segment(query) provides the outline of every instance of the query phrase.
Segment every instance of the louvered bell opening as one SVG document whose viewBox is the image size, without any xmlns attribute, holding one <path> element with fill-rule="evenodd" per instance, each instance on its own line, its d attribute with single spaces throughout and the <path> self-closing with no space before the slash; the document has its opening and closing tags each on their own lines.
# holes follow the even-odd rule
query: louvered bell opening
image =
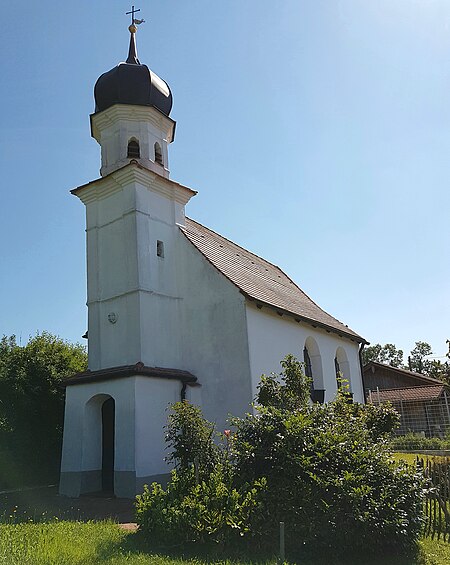
<svg viewBox="0 0 450 565">
<path fill-rule="evenodd" d="M 163 166 L 163 159 L 161 146 L 156 142 L 154 146 L 155 156 L 155 163 L 159 164 L 159 165 Z"/>
<path fill-rule="evenodd" d="M 130 140 L 128 144 L 127 155 L 128 158 L 140 158 L 140 150 L 139 143 L 135 140 Z"/>
</svg>

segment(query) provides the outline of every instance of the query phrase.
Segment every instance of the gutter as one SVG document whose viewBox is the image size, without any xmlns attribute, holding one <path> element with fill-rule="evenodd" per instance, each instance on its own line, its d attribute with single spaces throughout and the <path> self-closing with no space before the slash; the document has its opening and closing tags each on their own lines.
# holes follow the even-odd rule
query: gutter
<svg viewBox="0 0 450 565">
<path fill-rule="evenodd" d="M 359 362 L 361 374 L 361 378 L 363 387 L 363 393 L 364 403 L 367 404 L 367 399 L 365 383 L 364 378 L 363 363 L 363 359 L 362 357 L 364 348 L 367 343 L 362 342 L 361 344 L 360 342 L 359 353 Z"/>
</svg>

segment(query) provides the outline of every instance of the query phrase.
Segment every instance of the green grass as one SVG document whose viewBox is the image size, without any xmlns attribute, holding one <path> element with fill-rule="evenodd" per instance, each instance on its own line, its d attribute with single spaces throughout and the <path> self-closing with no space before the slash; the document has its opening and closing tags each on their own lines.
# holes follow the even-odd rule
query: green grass
<svg viewBox="0 0 450 565">
<path fill-rule="evenodd" d="M 450 562 L 450 543 L 436 540 L 431 540 L 431 538 L 426 538 L 420 541 L 420 545 L 423 561 L 419 561 L 420 565 L 443 565 L 448 565 Z"/>
<path fill-rule="evenodd" d="M 5 524 L 0 526 L 0 564 L 11 565 L 87 565 L 102 564 L 119 565 L 126 564 L 131 565 L 177 563 L 159 556 L 145 554 L 128 547 L 127 538 L 133 535 L 120 530 L 117 524 L 105 522 L 49 522 L 51 523 Z"/>
<path fill-rule="evenodd" d="M 400 452 L 396 452 L 392 454 L 396 460 L 399 461 L 401 460 L 406 462 L 409 464 L 414 464 L 418 456 L 420 459 L 424 459 L 425 461 L 429 460 L 439 462 L 445 462 L 450 460 L 449 457 L 438 456 L 434 456 L 422 454 Z"/>
<path fill-rule="evenodd" d="M 227 560 L 222 557 L 215 558 L 204 553 L 199 557 L 184 557 L 175 555 L 153 553 L 142 548 L 138 534 L 123 531 L 113 522 L 51 522 L 41 523 L 0 524 L 0 563 L 6 565 L 95 565 L 99 564 L 118 565 L 202 565 L 208 563 L 237 564 L 252 563 L 251 557 L 243 555 L 241 559 Z M 427 539 L 421 541 L 416 557 L 400 559 L 377 558 L 371 561 L 358 560 L 357 565 L 415 565 L 448 565 L 450 561 L 450 543 Z M 301 565 L 322 565 L 324 562 L 301 560 Z M 264 562 L 268 565 L 277 563 L 275 559 Z M 338 565 L 353 565 L 347 561 Z M 336 565 L 328 560 L 325 565 Z"/>
</svg>

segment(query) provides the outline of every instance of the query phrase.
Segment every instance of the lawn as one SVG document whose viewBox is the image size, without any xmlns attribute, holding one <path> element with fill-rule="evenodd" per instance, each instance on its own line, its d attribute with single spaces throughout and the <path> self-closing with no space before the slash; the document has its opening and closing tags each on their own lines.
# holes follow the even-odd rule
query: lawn
<svg viewBox="0 0 450 565">
<path fill-rule="evenodd" d="M 239 559 L 227 560 L 224 556 L 202 555 L 197 557 L 149 552 L 142 548 L 139 538 L 139 534 L 127 532 L 120 529 L 117 524 L 110 522 L 54 522 L 45 523 L 0 524 L 0 563 L 6 565 L 94 565 L 98 564 L 119 565 L 176 565 L 183 564 L 202 565 L 208 563 L 237 564 L 244 563 L 257 563 L 248 556 Z M 440 541 L 427 539 L 420 542 L 417 556 L 404 559 L 377 558 L 371 561 L 357 560 L 358 565 L 428 565 L 448 565 L 450 561 L 450 544 Z M 327 560 L 326 565 L 353 565 L 349 561 L 333 563 Z M 302 565 L 324 565 L 321 561 L 308 562 L 301 560 Z M 265 562 L 269 564 L 276 564 L 276 558 Z"/>
<path fill-rule="evenodd" d="M 416 463 L 417 456 L 420 459 L 424 459 L 425 461 L 429 460 L 437 462 L 448 462 L 450 459 L 449 457 L 438 456 L 421 454 L 422 453 L 398 452 L 393 453 L 395 460 L 400 461 L 400 460 L 405 461 L 410 464 Z"/>
</svg>

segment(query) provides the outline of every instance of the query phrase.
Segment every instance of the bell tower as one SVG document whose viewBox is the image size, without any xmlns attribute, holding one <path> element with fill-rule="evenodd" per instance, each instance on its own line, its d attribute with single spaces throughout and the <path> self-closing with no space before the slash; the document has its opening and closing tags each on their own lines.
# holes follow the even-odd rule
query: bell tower
<svg viewBox="0 0 450 565">
<path fill-rule="evenodd" d="M 168 146 L 174 139 L 175 123 L 169 116 L 172 106 L 172 95 L 168 84 L 146 66 L 140 63 L 137 55 L 136 38 L 137 27 L 135 21 L 129 26 L 130 36 L 128 56 L 126 60 L 100 76 L 94 88 L 95 104 L 95 113 L 91 115 L 91 134 L 101 146 L 101 164 L 100 175 L 105 176 L 129 163 L 132 158 L 147 168 L 169 179 L 168 156 Z"/>
<path fill-rule="evenodd" d="M 175 122 L 170 118 L 172 95 L 169 86 L 137 58 L 136 26 L 144 20 L 135 20 L 133 6 L 128 58 L 98 78 L 94 89 L 95 111 L 91 116 L 91 134 L 101 146 L 101 177 L 71 191 L 86 207 L 88 337 L 88 371 L 66 380 L 66 401 L 60 493 L 76 497 L 83 493 L 112 489 L 117 496 L 133 497 L 146 484 L 166 473 L 162 430 L 166 420 L 166 407 L 186 395 L 186 386 L 196 382 L 194 375 L 182 370 L 182 337 L 180 328 L 179 253 L 180 226 L 185 226 L 185 205 L 196 192 L 169 179 L 168 146 L 174 140 Z"/>
</svg>

